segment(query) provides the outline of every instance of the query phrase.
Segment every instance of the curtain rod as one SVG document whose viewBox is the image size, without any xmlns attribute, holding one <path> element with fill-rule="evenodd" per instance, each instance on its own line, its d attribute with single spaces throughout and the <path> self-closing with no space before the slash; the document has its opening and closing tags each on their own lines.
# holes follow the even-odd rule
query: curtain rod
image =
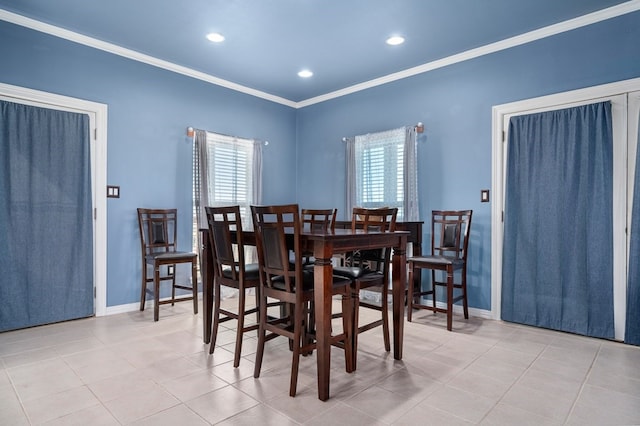
<svg viewBox="0 0 640 426">
<path fill-rule="evenodd" d="M 414 128 L 416 131 L 416 133 L 423 133 L 424 131 L 424 125 L 422 122 L 418 122 L 414 127 Z M 348 138 L 347 137 L 343 137 L 342 140 L 342 142 L 346 142 Z M 408 127 L 407 125 L 406 127 Z"/>
<path fill-rule="evenodd" d="M 240 139 L 249 139 L 247 138 L 243 138 L 238 136 L 230 135 L 225 134 L 217 132 L 205 130 L 202 131 L 204 131 L 209 133 L 213 133 L 227 137 L 231 138 Z M 195 129 L 194 128 L 190 126 L 191 127 L 187 127 L 187 137 L 193 138 L 195 134 Z M 268 141 L 262 141 L 259 139 L 253 139 L 254 141 L 258 141 L 262 143 L 266 146 L 270 145 Z M 203 129 L 196 129 L 198 130 L 202 130 Z"/>
</svg>

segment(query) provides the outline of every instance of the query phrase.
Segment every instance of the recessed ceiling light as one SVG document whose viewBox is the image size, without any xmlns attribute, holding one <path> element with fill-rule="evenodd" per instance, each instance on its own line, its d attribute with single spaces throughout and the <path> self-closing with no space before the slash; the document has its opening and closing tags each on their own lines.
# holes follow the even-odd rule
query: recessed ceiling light
<svg viewBox="0 0 640 426">
<path fill-rule="evenodd" d="M 399 45 L 403 43 L 404 43 L 405 39 L 403 37 L 399 36 L 390 36 L 386 41 L 387 44 L 392 45 Z"/>
<path fill-rule="evenodd" d="M 312 72 L 309 70 L 300 70 L 302 71 L 298 72 L 298 76 L 304 78 L 308 78 L 312 76 L 313 76 L 313 72 Z"/>
<path fill-rule="evenodd" d="M 222 35 L 218 33 L 211 33 L 206 36 L 208 40 L 217 43 L 221 42 L 225 40 L 225 37 Z"/>
</svg>

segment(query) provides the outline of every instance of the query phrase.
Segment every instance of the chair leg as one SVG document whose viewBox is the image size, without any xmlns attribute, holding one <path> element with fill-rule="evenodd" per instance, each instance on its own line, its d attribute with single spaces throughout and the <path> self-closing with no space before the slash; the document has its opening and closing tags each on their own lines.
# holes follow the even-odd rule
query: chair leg
<svg viewBox="0 0 640 426">
<path fill-rule="evenodd" d="M 452 330 L 452 320 L 453 302 L 452 304 L 453 298 L 453 270 L 449 269 L 447 271 L 447 283 L 446 287 L 447 291 L 447 330 L 450 331 Z"/>
<path fill-rule="evenodd" d="M 436 282 L 436 271 L 432 269 L 432 277 L 431 281 L 432 291 L 432 305 L 434 309 L 434 313 L 435 313 L 436 303 L 436 289 L 437 285 L 435 284 Z"/>
<path fill-rule="evenodd" d="M 254 369 L 254 378 L 259 378 L 260 374 L 263 357 L 266 338 L 266 331 L 265 326 L 267 319 L 267 297 L 261 297 L 259 308 L 259 315 L 260 315 L 258 331 L 258 343 L 256 353 L 256 359 Z"/>
<path fill-rule="evenodd" d="M 383 335 L 384 345 L 386 352 L 390 352 L 390 346 L 389 323 L 388 296 L 388 285 L 384 284 L 382 291 L 382 321 Z"/>
<path fill-rule="evenodd" d="M 210 345 L 209 354 L 214 353 L 217 336 L 219 324 L 220 307 L 221 301 L 220 292 L 221 290 L 219 281 L 214 278 L 214 293 L 213 322 L 211 332 Z"/>
<path fill-rule="evenodd" d="M 286 315 L 284 315 L 284 317 L 288 317 L 289 321 L 293 321 L 293 325 L 295 325 L 295 312 L 296 314 L 295 306 L 294 304 L 288 303 L 285 308 Z M 290 352 L 294 350 L 294 341 L 293 339 L 289 339 L 288 343 Z"/>
<path fill-rule="evenodd" d="M 353 304 L 352 313 L 352 329 L 353 335 L 351 341 L 352 341 L 353 361 L 353 370 L 355 371 L 357 368 L 357 353 L 358 343 L 359 327 L 359 323 L 360 287 L 356 280 L 351 288 L 352 292 L 352 299 Z"/>
<path fill-rule="evenodd" d="M 353 324 L 353 307 L 351 291 L 347 287 L 347 293 L 342 295 L 342 313 L 343 331 L 345 335 L 344 344 L 346 371 L 348 373 L 355 371 L 355 363 L 354 365 L 355 355 L 353 349 L 353 337 L 354 333 Z"/>
<path fill-rule="evenodd" d="M 195 258 L 192 262 L 192 279 L 191 277 L 192 284 L 193 304 L 194 314 L 198 314 L 198 290 L 197 271 L 197 267 Z"/>
<path fill-rule="evenodd" d="M 407 321 L 412 323 L 412 314 L 414 298 L 415 289 L 414 288 L 414 270 L 415 268 L 410 265 L 408 275 L 408 282 L 407 305 Z M 420 273 L 421 269 L 418 269 L 418 273 Z"/>
<path fill-rule="evenodd" d="M 173 270 L 172 268 L 173 273 L 171 274 L 172 276 L 172 288 L 171 305 L 174 306 L 175 304 L 175 299 L 176 271 L 176 266 L 174 265 L 172 265 Z"/>
<path fill-rule="evenodd" d="M 154 269 L 154 321 L 159 321 L 159 305 L 160 283 L 160 275 L 159 266 L 155 266 Z"/>
<path fill-rule="evenodd" d="M 245 299 L 245 290 L 241 288 L 239 292 L 238 316 L 237 321 L 236 340 L 234 358 L 234 368 L 238 367 L 240 362 L 243 339 L 244 323 L 245 316 L 244 314 L 246 302 Z"/>
<path fill-rule="evenodd" d="M 305 346 L 312 344 L 315 338 L 314 336 L 315 332 L 315 305 L 313 300 L 308 303 L 307 313 L 305 314 L 305 318 L 307 318 L 307 322 L 304 328 L 304 337 L 303 341 Z M 301 355 L 305 356 L 312 354 L 314 350 L 308 350 Z"/>
<path fill-rule="evenodd" d="M 461 286 L 463 298 L 463 304 L 464 318 L 467 319 L 469 318 L 468 309 L 467 291 L 466 272 L 466 266 L 464 266 L 462 270 L 462 282 L 461 280 L 462 285 Z"/>
<path fill-rule="evenodd" d="M 261 306 L 260 303 L 260 292 L 259 287 L 255 287 L 254 289 L 255 297 L 255 305 L 257 309 L 256 310 L 256 319 L 258 325 L 260 322 L 260 311 L 259 307 Z M 257 331 L 258 335 L 259 337 L 259 331 Z"/>
<path fill-rule="evenodd" d="M 147 277 L 147 264 L 143 261 L 142 273 L 141 292 L 140 307 L 140 311 L 144 311 L 146 299 Z"/>
<path fill-rule="evenodd" d="M 290 385 L 290 396 L 293 397 L 296 395 L 298 374 L 302 340 L 302 332 L 305 304 L 298 304 L 295 306 L 294 323 L 293 352 Z"/>
</svg>

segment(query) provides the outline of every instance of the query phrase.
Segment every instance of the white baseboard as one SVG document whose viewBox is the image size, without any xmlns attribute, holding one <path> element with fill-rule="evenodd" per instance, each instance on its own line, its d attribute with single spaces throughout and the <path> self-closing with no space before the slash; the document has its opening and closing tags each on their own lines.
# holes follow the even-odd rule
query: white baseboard
<svg viewBox="0 0 640 426">
<path fill-rule="evenodd" d="M 468 311 L 470 316 L 477 317 L 485 319 L 494 319 L 492 314 L 490 310 L 487 310 L 469 307 Z M 454 304 L 453 308 L 453 312 L 456 314 L 463 315 L 463 309 L 462 305 Z M 442 302 L 436 302 L 436 306 L 439 308 L 445 309 L 447 308 L 446 303 Z M 424 299 L 421 304 L 431 305 L 431 299 Z"/>
<path fill-rule="evenodd" d="M 112 306 L 107 307 L 105 311 L 104 315 L 95 315 L 98 316 L 103 316 L 112 315 L 131 312 L 138 311 L 140 306 L 140 302 L 136 302 L 132 303 Z M 153 299 L 148 299 L 145 303 L 145 310 L 149 309 L 153 309 L 155 304 Z M 160 300 L 168 300 L 171 298 L 163 298 Z M 202 293 L 199 293 L 199 299 L 201 299 Z"/>
<path fill-rule="evenodd" d="M 125 313 L 134 311 L 139 310 L 140 302 L 132 303 L 107 307 L 105 311 L 105 315 L 111 315 Z M 146 302 L 145 308 L 149 306 L 153 307 L 154 302 L 151 300 Z"/>
<path fill-rule="evenodd" d="M 126 304 L 107 307 L 104 315 L 111 315 L 131 312 L 139 310 L 139 301 L 134 303 Z M 490 310 L 479 309 L 469 307 L 469 315 L 472 316 L 487 319 L 494 319 Z M 454 305 L 453 309 L 455 314 L 463 314 L 463 307 L 460 305 Z M 154 300 L 147 300 L 144 309 L 153 308 L 154 304 Z M 436 306 L 440 308 L 446 308 L 446 304 L 442 302 L 437 302 Z M 422 303 L 431 303 L 430 299 L 425 299 Z"/>
</svg>

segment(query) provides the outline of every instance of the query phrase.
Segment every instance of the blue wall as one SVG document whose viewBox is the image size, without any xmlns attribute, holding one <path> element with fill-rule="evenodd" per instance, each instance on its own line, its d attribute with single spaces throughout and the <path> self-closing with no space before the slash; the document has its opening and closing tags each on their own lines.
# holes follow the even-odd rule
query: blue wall
<svg viewBox="0 0 640 426">
<path fill-rule="evenodd" d="M 295 109 L 230 90 L 0 21 L 0 82 L 108 104 L 108 158 L 107 183 L 121 186 L 121 199 L 108 199 L 107 224 L 107 307 L 139 301 L 140 275 L 140 255 L 136 207 L 178 207 L 180 226 L 178 240 L 182 249 L 190 250 L 191 238 L 192 184 L 192 148 L 186 137 L 187 126 L 251 138 L 257 138 L 271 142 L 264 150 L 264 202 L 282 203 L 295 201 L 295 169 L 289 166 L 295 162 Z"/>
<path fill-rule="evenodd" d="M 470 244 L 468 280 L 470 307 L 491 309 L 491 203 L 480 203 L 480 189 L 491 189 L 492 145 L 492 106 L 514 101 L 632 78 L 640 77 L 640 12 L 628 15 L 464 62 L 298 110 L 298 201 L 301 205 L 338 206 L 344 216 L 345 197 L 344 148 L 341 138 L 423 122 L 426 132 L 419 136 L 419 184 L 421 217 L 429 224 L 432 209 L 474 209 Z M 311 194 L 307 188 L 320 186 L 327 189 L 319 197 Z M 425 229 L 424 240 L 428 245 L 430 230 Z"/>
<path fill-rule="evenodd" d="M 177 206 L 183 219 L 179 237 L 187 249 L 190 238 L 190 221 L 185 218 L 191 210 L 191 145 L 184 139 L 187 126 L 271 141 L 264 154 L 264 203 L 298 202 L 306 207 L 336 206 L 344 218 L 344 147 L 340 138 L 423 122 L 427 130 L 419 137 L 419 174 L 422 217 L 428 221 L 430 209 L 473 208 L 474 216 L 470 253 L 469 290 L 471 307 L 490 310 L 491 278 L 490 274 L 491 230 L 490 203 L 480 203 L 480 189 L 491 188 L 491 109 L 493 105 L 640 76 L 640 13 L 637 12 L 549 38 L 297 110 L 279 105 L 0 21 L 0 82 L 105 103 L 109 107 L 108 184 L 121 185 L 121 198 L 108 200 L 108 307 L 138 301 L 140 264 L 135 208 L 141 206 Z"/>
</svg>

